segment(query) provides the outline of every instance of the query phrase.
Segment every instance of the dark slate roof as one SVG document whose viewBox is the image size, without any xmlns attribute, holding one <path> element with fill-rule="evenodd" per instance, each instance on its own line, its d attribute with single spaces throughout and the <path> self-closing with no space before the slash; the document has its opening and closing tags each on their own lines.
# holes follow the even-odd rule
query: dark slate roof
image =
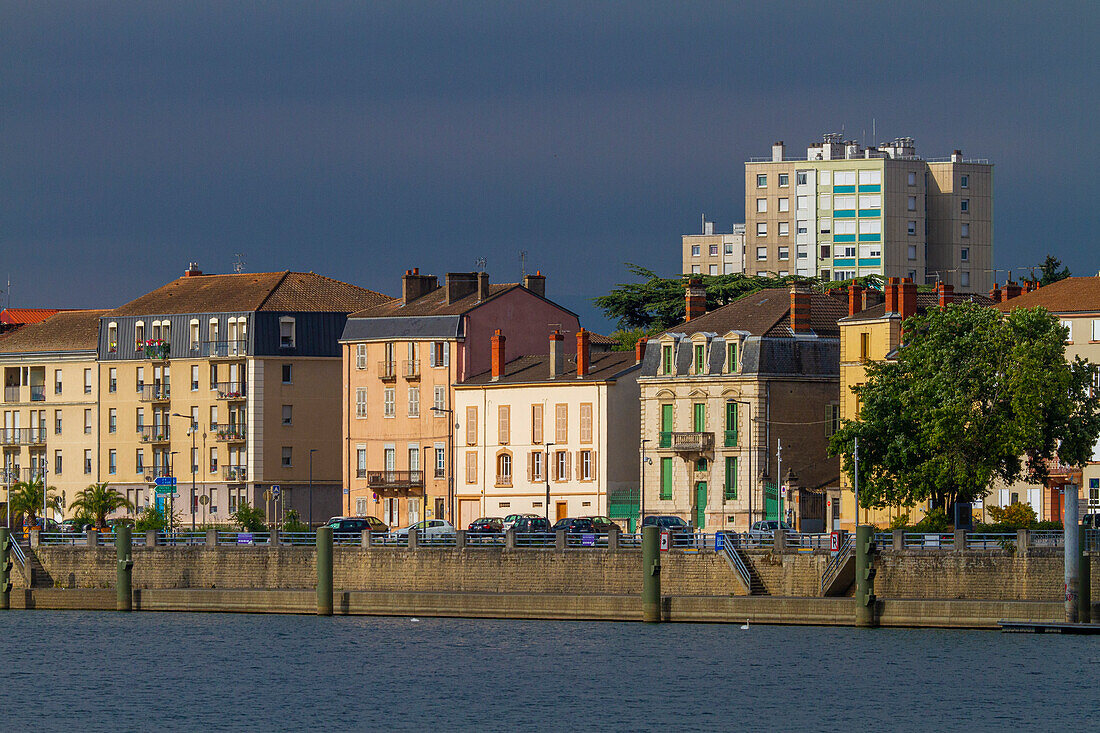
<svg viewBox="0 0 1100 733">
<path fill-rule="evenodd" d="M 497 384 L 560 383 L 594 382 L 609 381 L 636 368 L 635 356 L 633 352 L 591 352 L 589 375 L 578 380 L 576 372 L 576 353 L 565 355 L 564 374 L 552 380 L 549 375 L 549 354 L 524 356 L 506 363 L 504 374 L 497 380 L 493 381 L 491 371 L 482 372 L 461 382 L 459 386 L 473 386 Z"/>
<path fill-rule="evenodd" d="M 745 296 L 733 302 L 671 328 L 666 332 L 688 334 L 707 332 L 724 334 L 730 331 L 740 331 L 759 336 L 791 336 L 789 317 L 791 296 L 789 289 L 765 289 Z M 838 319 L 846 315 L 847 307 L 839 298 L 826 294 L 815 292 L 811 294 L 811 327 L 817 336 L 839 338 Z"/>
<path fill-rule="evenodd" d="M 351 314 L 351 318 L 388 318 L 457 315 L 463 315 L 471 310 L 516 288 L 523 288 L 519 283 L 498 283 L 489 285 L 489 296 L 483 300 L 479 299 L 476 291 L 450 304 L 446 303 L 446 287 L 439 287 L 407 304 L 400 298 L 369 306 Z"/>
<path fill-rule="evenodd" d="M 450 339 L 462 337 L 462 315 L 444 315 L 440 316 L 349 318 L 340 337 L 341 342 L 379 339 Z"/>
<path fill-rule="evenodd" d="M 886 316 L 886 306 L 884 302 L 866 309 L 853 316 L 846 316 L 842 319 L 842 323 L 850 323 L 880 319 Z M 917 292 L 917 313 L 924 313 L 930 308 L 938 306 L 938 294 L 934 292 Z M 954 293 L 953 302 L 973 302 L 979 305 L 988 306 L 993 304 L 992 298 L 982 294 Z"/>
<path fill-rule="evenodd" d="M 1100 276 L 1070 277 L 1039 288 L 1031 292 L 993 306 L 1005 313 L 1017 308 L 1042 307 L 1053 313 L 1100 313 Z"/>
<path fill-rule="evenodd" d="M 832 377 L 839 374 L 839 338 L 795 337 L 788 336 L 782 338 L 773 336 L 750 336 L 742 341 L 740 375 L 798 375 L 808 377 Z M 677 374 L 670 378 L 679 380 L 706 379 L 724 375 L 725 339 L 719 335 L 710 340 L 709 374 L 695 375 L 690 373 L 693 344 L 689 338 L 679 339 L 675 345 L 675 359 Z M 667 378 L 659 374 L 661 345 L 658 341 L 649 341 L 642 363 L 642 376 Z"/>
<path fill-rule="evenodd" d="M 0 337 L 0 354 L 87 351 L 96 351 L 98 340 L 99 319 L 108 311 L 102 310 L 80 310 L 76 311 L 61 311 L 40 322 L 25 325 Z"/>
<path fill-rule="evenodd" d="M 108 312 L 107 316 L 125 316 L 196 313 L 250 312 L 257 311 L 348 313 L 392 300 L 389 296 L 313 273 L 284 272 L 211 275 L 200 275 L 179 278 L 120 307 Z"/>
</svg>

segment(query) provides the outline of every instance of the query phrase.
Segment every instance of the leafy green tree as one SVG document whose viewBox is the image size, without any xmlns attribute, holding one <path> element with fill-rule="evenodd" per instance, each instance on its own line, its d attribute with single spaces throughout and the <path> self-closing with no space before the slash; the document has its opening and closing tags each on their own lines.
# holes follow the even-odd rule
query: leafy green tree
<svg viewBox="0 0 1100 733">
<path fill-rule="evenodd" d="M 296 533 L 302 533 L 309 532 L 310 528 L 303 522 L 301 521 L 300 516 L 297 510 L 291 509 L 286 512 L 285 518 L 283 524 L 283 530 L 287 532 Z"/>
<path fill-rule="evenodd" d="M 1038 278 L 1033 276 L 1029 279 L 1033 282 L 1037 280 L 1042 287 L 1063 279 L 1069 278 L 1071 275 L 1069 268 L 1063 266 L 1061 260 L 1052 255 L 1048 254 L 1040 268 L 1040 274 Z"/>
<path fill-rule="evenodd" d="M 47 510 L 60 511 L 63 507 L 63 501 L 57 494 L 57 487 L 49 486 L 44 487 L 43 479 L 39 478 L 31 481 L 18 482 L 12 485 L 9 499 L 12 516 L 23 515 L 25 526 L 38 526 L 39 511 L 43 508 L 43 493 L 47 494 L 45 500 Z"/>
<path fill-rule="evenodd" d="M 239 526 L 243 531 L 250 532 L 263 531 L 266 527 L 266 522 L 264 513 L 260 508 L 251 506 L 246 502 L 241 502 L 236 510 L 229 515 Z"/>
<path fill-rule="evenodd" d="M 165 530 L 168 526 L 168 518 L 154 506 L 148 506 L 139 516 L 134 527 L 137 531 L 142 532 L 153 530 L 160 532 Z"/>
<path fill-rule="evenodd" d="M 990 506 L 988 511 L 990 516 L 996 524 L 1001 525 L 1006 529 L 1025 529 L 1030 528 L 1037 522 L 1037 516 L 1031 505 L 1015 502 L 1005 507 Z"/>
<path fill-rule="evenodd" d="M 853 282 L 872 287 L 881 287 L 881 279 L 874 275 L 853 281 L 825 281 L 800 276 L 766 277 L 736 273 L 721 275 L 687 275 L 664 279 L 650 269 L 628 263 L 627 267 L 641 282 L 618 284 L 609 294 L 595 298 L 594 302 L 608 318 L 614 320 L 620 329 L 613 334 L 619 341 L 619 349 L 630 350 L 641 336 L 659 333 L 683 321 L 686 313 L 685 298 L 686 278 L 698 278 L 706 291 L 706 303 L 708 311 L 722 306 L 763 289 L 788 287 L 793 283 L 804 284 L 821 291 L 847 286 Z"/>
<path fill-rule="evenodd" d="M 106 528 L 106 515 L 120 509 L 133 510 L 133 505 L 124 496 L 114 489 L 106 482 L 92 484 L 78 493 L 76 498 L 71 502 L 70 508 L 93 517 L 95 528 Z"/>
<path fill-rule="evenodd" d="M 862 403 L 858 421 L 845 421 L 830 442 L 830 454 L 843 456 L 843 469 L 852 476 L 854 440 L 859 438 L 859 502 L 862 507 L 908 506 L 928 500 L 950 512 L 957 501 L 970 501 L 987 495 L 994 480 L 1044 483 L 1053 458 L 1077 467 L 1089 460 L 1100 429 L 1100 395 L 1092 394 L 1093 367 L 1080 358 L 1065 360 L 1065 330 L 1046 309 L 1017 309 L 1008 315 L 970 303 L 958 303 L 909 318 L 904 324 L 906 339 L 895 360 L 868 364 L 866 383 L 854 389 Z"/>
</svg>

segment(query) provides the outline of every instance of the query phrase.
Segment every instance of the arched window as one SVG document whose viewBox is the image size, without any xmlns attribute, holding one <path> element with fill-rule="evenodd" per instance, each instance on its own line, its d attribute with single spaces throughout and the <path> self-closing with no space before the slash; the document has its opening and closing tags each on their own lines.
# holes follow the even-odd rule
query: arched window
<svg viewBox="0 0 1100 733">
<path fill-rule="evenodd" d="M 497 455 L 497 469 L 496 486 L 512 486 L 512 456 L 510 452 L 504 451 Z"/>
</svg>

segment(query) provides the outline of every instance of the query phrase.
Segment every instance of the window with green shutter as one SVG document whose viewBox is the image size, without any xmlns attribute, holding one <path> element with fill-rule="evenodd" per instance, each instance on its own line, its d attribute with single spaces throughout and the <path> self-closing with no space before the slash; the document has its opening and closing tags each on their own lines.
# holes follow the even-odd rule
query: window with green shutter
<svg viewBox="0 0 1100 733">
<path fill-rule="evenodd" d="M 724 446 L 731 447 L 738 445 L 738 405 L 734 402 L 727 402 L 726 406 Z"/>
<path fill-rule="evenodd" d="M 725 464 L 724 498 L 727 500 L 737 500 L 737 457 L 726 457 Z"/>
<path fill-rule="evenodd" d="M 667 448 L 671 447 L 671 438 L 673 427 L 673 405 L 669 404 L 661 405 L 661 420 L 659 440 L 659 448 Z"/>
<path fill-rule="evenodd" d="M 694 424 L 693 426 L 694 432 L 706 432 L 706 403 L 695 403 L 693 415 L 694 417 Z"/>
<path fill-rule="evenodd" d="M 660 486 L 660 499 L 669 501 L 672 497 L 672 471 L 673 467 L 672 458 L 668 457 L 663 457 L 661 461 L 660 477 L 661 481 Z"/>
<path fill-rule="evenodd" d="M 673 373 L 673 347 L 670 345 L 664 345 L 662 348 L 662 374 L 669 375 Z"/>
<path fill-rule="evenodd" d="M 730 342 L 727 347 L 727 358 L 728 364 L 726 369 L 730 372 L 736 372 L 739 370 L 738 363 L 738 342 Z"/>
<path fill-rule="evenodd" d="M 705 344 L 698 344 L 694 346 L 695 362 L 695 374 L 700 375 L 706 373 L 705 354 Z"/>
</svg>

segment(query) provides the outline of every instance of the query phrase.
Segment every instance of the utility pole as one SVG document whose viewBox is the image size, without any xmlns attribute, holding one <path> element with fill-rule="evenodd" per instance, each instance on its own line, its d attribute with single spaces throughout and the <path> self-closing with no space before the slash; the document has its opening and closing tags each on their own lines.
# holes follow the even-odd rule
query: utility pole
<svg viewBox="0 0 1100 733">
<path fill-rule="evenodd" d="M 858 446 L 858 435 L 854 439 L 853 461 L 854 460 L 853 478 L 855 499 L 855 523 L 857 527 L 859 523 L 858 511 L 859 513 L 859 495 L 858 472 L 858 463 L 859 459 Z"/>
</svg>

